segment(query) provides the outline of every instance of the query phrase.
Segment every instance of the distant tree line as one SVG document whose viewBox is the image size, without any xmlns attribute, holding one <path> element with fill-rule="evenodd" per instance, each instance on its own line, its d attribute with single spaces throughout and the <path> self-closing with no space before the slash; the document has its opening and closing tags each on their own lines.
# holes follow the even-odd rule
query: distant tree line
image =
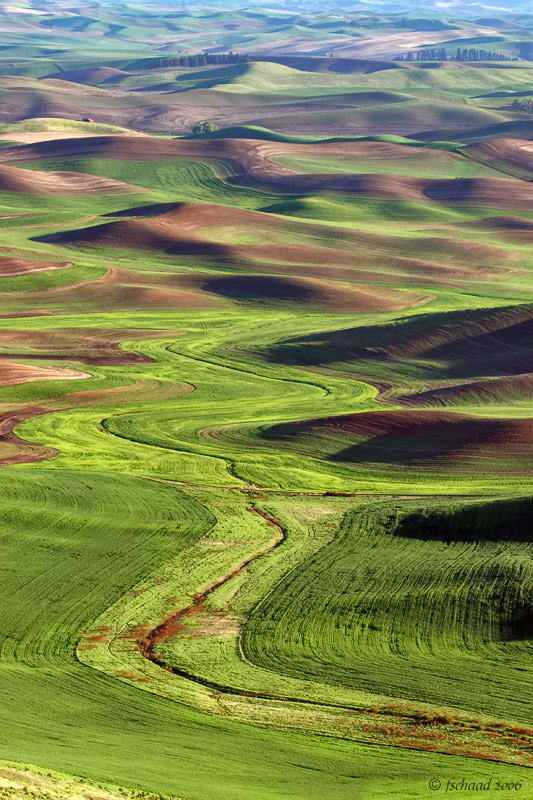
<svg viewBox="0 0 533 800">
<path fill-rule="evenodd" d="M 498 52 L 475 48 L 463 49 L 457 48 L 456 54 L 452 56 L 448 56 L 444 48 L 439 48 L 435 49 L 427 49 L 399 54 L 393 59 L 396 61 L 406 61 L 410 62 L 427 61 L 459 61 L 463 62 L 492 61 L 518 61 L 518 58 L 509 56 Z"/>
<path fill-rule="evenodd" d="M 143 59 L 143 67 L 149 69 L 154 69 L 172 67 L 201 67 L 211 65 L 234 64 L 246 62 L 249 60 L 248 54 L 231 53 L 209 54 L 203 54 L 163 57 L 158 57 L 150 59 Z"/>
<path fill-rule="evenodd" d="M 521 97 L 523 98 L 515 98 L 510 108 L 514 111 L 523 112 L 533 114 L 533 99 L 529 98 Z"/>
</svg>

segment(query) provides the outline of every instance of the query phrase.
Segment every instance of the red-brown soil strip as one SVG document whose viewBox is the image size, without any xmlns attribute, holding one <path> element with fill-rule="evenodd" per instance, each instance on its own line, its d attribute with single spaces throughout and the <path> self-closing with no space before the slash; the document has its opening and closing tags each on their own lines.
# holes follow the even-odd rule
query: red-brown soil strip
<svg viewBox="0 0 533 800">
<path fill-rule="evenodd" d="M 8 359 L 0 358 L 0 387 L 32 382 L 54 380 L 70 380 L 90 378 L 90 373 L 84 372 L 66 367 L 61 368 L 45 367 L 14 362 Z"/>
<path fill-rule="evenodd" d="M 95 328 L 59 328 L 54 330 L 15 330 L 8 329 L 0 331 L 0 358 L 5 359 L 51 360 L 76 361 L 89 365 L 100 366 L 122 366 L 134 364 L 154 363 L 153 359 L 141 353 L 119 349 L 120 342 L 148 339 L 174 337 L 185 333 L 181 330 L 134 329 L 122 328 L 113 329 Z"/>
<path fill-rule="evenodd" d="M 13 429 L 24 421 L 33 417 L 44 414 L 51 413 L 51 409 L 44 408 L 37 406 L 27 406 L 21 409 L 0 413 L 0 465 L 4 466 L 25 463 L 34 463 L 54 457 L 58 453 L 55 449 L 42 445 L 29 442 L 20 438 L 13 433 Z M 3 448 L 7 450 L 6 454 L 2 455 Z"/>
<path fill-rule="evenodd" d="M 56 262 L 34 261 L 18 258 L 0 256 L 0 277 L 8 277 L 28 274 L 43 271 L 55 270 L 67 268 L 73 266 L 72 262 Z"/>
<path fill-rule="evenodd" d="M 153 286 L 143 286 L 142 281 L 135 281 L 130 285 L 112 282 L 104 278 L 47 289 L 24 292 L 0 293 L 0 302 L 6 307 L 8 303 L 18 308 L 29 307 L 38 311 L 43 310 L 49 314 L 64 314 L 67 307 L 72 314 L 77 312 L 84 313 L 91 304 L 101 311 L 126 311 L 136 309 L 206 309 L 219 308 L 223 305 L 221 301 L 204 294 L 184 291 L 171 291 Z"/>
<path fill-rule="evenodd" d="M 420 463 L 437 465 L 441 462 L 452 462 L 456 468 L 466 461 L 471 469 L 473 464 L 483 471 L 490 462 L 494 471 L 502 471 L 501 459 L 509 461 L 509 471 L 519 474 L 533 471 L 533 419 L 486 418 L 447 411 L 419 410 L 395 410 L 370 412 L 280 424 L 270 429 L 269 436 L 295 437 L 301 434 L 338 437 L 343 448 L 334 459 L 354 463 L 379 462 L 413 464 Z M 532 459 L 530 466 L 520 469 L 520 459 Z M 355 437 L 353 442 L 348 441 L 350 436 Z"/>
<path fill-rule="evenodd" d="M 187 296 L 191 297 L 191 308 L 196 303 L 201 304 L 202 295 L 206 297 L 205 304 L 209 303 L 210 296 L 245 302 L 257 300 L 287 303 L 297 303 L 310 308 L 319 307 L 332 311 L 349 313 L 394 310 L 426 303 L 434 299 L 434 295 L 356 284 L 343 285 L 337 281 L 299 275 L 294 276 L 265 274 L 254 275 L 246 274 L 187 273 L 157 276 L 151 275 L 147 276 L 120 270 L 112 270 L 105 280 L 115 280 L 121 284 L 143 285 L 166 287 L 169 298 L 174 294 L 180 296 L 183 291 L 196 293 Z M 200 300 L 195 299 L 201 291 Z M 168 292 L 169 287 L 175 291 Z"/>
<path fill-rule="evenodd" d="M 529 140 L 506 138 L 502 137 L 491 139 L 468 146 L 464 149 L 465 155 L 473 160 L 502 167 L 507 166 L 527 173 L 533 171 L 533 145 Z"/>
</svg>

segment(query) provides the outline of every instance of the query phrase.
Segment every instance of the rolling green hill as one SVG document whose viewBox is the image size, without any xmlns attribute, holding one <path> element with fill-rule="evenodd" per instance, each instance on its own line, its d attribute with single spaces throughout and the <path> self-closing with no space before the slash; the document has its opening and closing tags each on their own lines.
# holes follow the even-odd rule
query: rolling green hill
<svg viewBox="0 0 533 800">
<path fill-rule="evenodd" d="M 8 800 L 330 800 L 420 800 L 460 792 L 467 800 L 533 796 L 531 537 L 533 478 L 532 126 L 526 104 L 512 107 L 514 97 L 527 97 L 533 73 L 526 56 L 533 17 L 522 3 L 517 10 L 378 4 L 358 9 L 336 4 L 263 8 L 216 2 L 210 7 L 46 3 L 6 7 L 0 54 L 0 487 L 2 495 L 0 665 L 0 796 Z M 204 121 L 210 133 L 192 135 Z"/>
</svg>

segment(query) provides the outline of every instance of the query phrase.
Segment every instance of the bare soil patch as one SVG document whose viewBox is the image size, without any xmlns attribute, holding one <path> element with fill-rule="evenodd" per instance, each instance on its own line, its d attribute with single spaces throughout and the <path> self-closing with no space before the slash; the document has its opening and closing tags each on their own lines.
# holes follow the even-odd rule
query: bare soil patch
<svg viewBox="0 0 533 800">
<path fill-rule="evenodd" d="M 140 363 L 151 363 L 152 359 L 140 352 L 130 352 L 119 348 L 120 342 L 155 338 L 178 337 L 184 331 L 170 330 L 117 328 L 117 329 L 83 328 L 60 328 L 52 330 L 2 330 L 0 334 L 0 358 L 25 358 L 33 360 L 58 360 L 78 361 L 88 365 L 119 366 Z"/>
<path fill-rule="evenodd" d="M 97 176 L 72 172 L 63 172 L 41 171 L 23 169 L 1 165 L 0 170 L 0 191 L 27 194 L 35 194 L 57 196 L 114 195 L 140 193 L 148 191 L 123 182 Z"/>
<path fill-rule="evenodd" d="M 6 359 L 0 358 L 0 387 L 38 381 L 57 380 L 70 380 L 83 379 L 91 377 L 90 373 L 84 372 L 66 367 L 44 367 L 19 363 Z"/>
<path fill-rule="evenodd" d="M 0 277 L 7 277 L 28 274 L 43 271 L 62 269 L 73 266 L 72 262 L 56 262 L 34 261 L 18 258 L 4 256 L 0 256 Z"/>
</svg>

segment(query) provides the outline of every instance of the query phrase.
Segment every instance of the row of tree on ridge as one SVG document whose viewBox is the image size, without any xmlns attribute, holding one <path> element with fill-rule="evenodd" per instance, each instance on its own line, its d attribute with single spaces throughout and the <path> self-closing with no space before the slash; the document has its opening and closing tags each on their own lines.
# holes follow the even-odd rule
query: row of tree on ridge
<svg viewBox="0 0 533 800">
<path fill-rule="evenodd" d="M 425 49 L 398 54 L 393 60 L 398 61 L 416 62 L 423 61 L 460 61 L 465 62 L 488 61 L 517 61 L 520 59 L 499 52 L 475 48 L 458 48 L 454 55 L 449 56 L 444 48 L 438 48 L 434 49 Z"/>
</svg>

